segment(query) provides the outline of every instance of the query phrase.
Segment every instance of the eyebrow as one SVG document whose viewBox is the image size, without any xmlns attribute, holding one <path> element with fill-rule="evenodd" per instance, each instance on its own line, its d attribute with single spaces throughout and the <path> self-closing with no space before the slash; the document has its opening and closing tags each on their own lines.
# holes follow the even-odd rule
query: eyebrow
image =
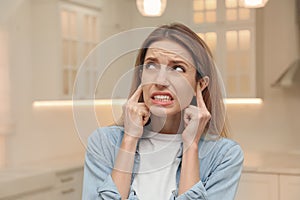
<svg viewBox="0 0 300 200">
<path fill-rule="evenodd" d="M 188 66 L 190 65 L 188 62 L 179 60 L 173 60 L 175 61 L 170 61 L 174 64 L 184 64 Z"/>
<path fill-rule="evenodd" d="M 144 60 L 147 61 L 149 61 L 147 60 L 157 62 L 159 60 L 157 58 L 153 57 L 148 57 Z"/>
<path fill-rule="evenodd" d="M 182 60 L 171 60 L 171 63 L 174 64 L 184 64 L 188 66 L 190 65 L 189 62 Z M 150 56 L 146 58 L 145 61 L 149 61 L 158 62 L 158 59 L 155 57 Z"/>
</svg>

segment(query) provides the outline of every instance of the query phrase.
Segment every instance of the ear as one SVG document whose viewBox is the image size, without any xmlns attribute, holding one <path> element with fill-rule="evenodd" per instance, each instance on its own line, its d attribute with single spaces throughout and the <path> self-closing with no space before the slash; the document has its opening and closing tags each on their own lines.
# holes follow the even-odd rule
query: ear
<svg viewBox="0 0 300 200">
<path fill-rule="evenodd" d="M 201 80 L 200 78 L 198 82 L 200 85 L 201 92 L 206 88 L 208 87 L 209 83 L 210 80 L 208 76 L 205 76 L 201 78 Z"/>
</svg>

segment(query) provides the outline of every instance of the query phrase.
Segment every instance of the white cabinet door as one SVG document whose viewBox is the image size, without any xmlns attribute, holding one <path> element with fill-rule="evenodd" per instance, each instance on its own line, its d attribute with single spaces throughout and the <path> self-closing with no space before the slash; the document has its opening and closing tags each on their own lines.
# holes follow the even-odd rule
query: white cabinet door
<svg viewBox="0 0 300 200">
<path fill-rule="evenodd" d="M 5 200 L 53 200 L 54 198 L 54 194 L 52 190 L 50 189 L 46 189 L 48 190 L 35 191 L 24 194 L 18 195 L 19 196 L 9 197 L 5 198 Z"/>
<path fill-rule="evenodd" d="M 71 99 L 73 92 L 73 87 L 77 72 L 82 62 L 90 51 L 97 45 L 100 40 L 100 8 L 103 2 L 99 0 L 70 0 L 66 1 L 54 0 L 32 0 L 32 15 L 33 39 L 32 44 L 33 60 L 33 86 L 34 98 L 39 100 L 60 99 Z M 92 90 L 95 86 L 89 83 L 97 79 L 96 75 L 97 69 L 93 62 L 93 68 L 86 70 L 86 75 L 84 81 L 85 86 L 82 93 L 88 90 Z M 90 76 L 94 80 L 89 80 Z"/>
<path fill-rule="evenodd" d="M 82 186 L 83 174 L 83 170 L 84 169 L 80 168 L 79 169 L 62 172 L 58 173 L 57 176 L 57 182 L 55 192 L 54 191 L 56 199 L 63 200 L 81 200 L 82 194 Z"/>
<path fill-rule="evenodd" d="M 279 183 L 278 182 L 279 180 L 278 175 L 267 174 L 251 173 L 242 173 L 241 179 L 239 185 L 238 192 L 237 190 L 236 200 L 279 200 L 278 195 L 279 190 L 278 187 Z"/>
<path fill-rule="evenodd" d="M 300 198 L 300 176 L 294 176 L 284 175 L 280 175 L 280 200 L 299 200 Z"/>
<path fill-rule="evenodd" d="M 81 194 L 75 186 L 65 186 L 67 187 L 62 187 L 58 189 L 57 188 L 54 192 L 54 196 L 55 198 L 53 199 L 62 200 L 81 200 Z"/>
</svg>

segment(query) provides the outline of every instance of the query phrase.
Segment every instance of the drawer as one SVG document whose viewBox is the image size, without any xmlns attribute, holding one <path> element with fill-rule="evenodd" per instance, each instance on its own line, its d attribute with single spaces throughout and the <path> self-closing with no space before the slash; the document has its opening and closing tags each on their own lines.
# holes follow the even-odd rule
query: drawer
<svg viewBox="0 0 300 200">
<path fill-rule="evenodd" d="M 57 182 L 55 186 L 54 193 L 55 199 L 64 200 L 81 200 L 82 194 L 82 189 L 83 173 L 83 169 L 75 169 L 77 170 L 72 170 L 68 171 L 60 172 L 56 174 L 57 178 Z"/>
<path fill-rule="evenodd" d="M 83 176 L 83 170 L 81 169 L 79 170 L 73 171 L 69 171 L 61 172 L 56 174 L 57 178 L 56 187 L 59 187 L 67 185 L 78 184 L 82 184 Z"/>
<path fill-rule="evenodd" d="M 54 190 L 54 194 L 55 198 L 53 199 L 66 200 L 81 200 L 82 195 L 81 191 L 81 187 L 78 187 L 78 185 L 69 185 L 71 186 L 60 187 L 62 188 L 57 188 Z"/>
</svg>

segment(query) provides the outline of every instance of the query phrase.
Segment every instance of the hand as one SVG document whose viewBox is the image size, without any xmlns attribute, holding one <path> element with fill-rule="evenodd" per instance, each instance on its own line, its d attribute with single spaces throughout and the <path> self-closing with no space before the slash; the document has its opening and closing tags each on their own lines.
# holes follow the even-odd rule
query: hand
<svg viewBox="0 0 300 200">
<path fill-rule="evenodd" d="M 184 122 L 185 128 L 182 134 L 182 136 L 184 148 L 188 148 L 190 145 L 195 144 L 198 148 L 198 144 L 200 140 L 201 136 L 204 131 L 207 124 L 211 117 L 211 115 L 207 109 L 207 108 L 203 99 L 201 88 L 199 83 L 198 82 L 196 90 L 196 94 L 197 106 L 189 105 L 184 111 Z"/>
<path fill-rule="evenodd" d="M 138 101 L 142 93 L 142 86 L 140 85 L 135 92 L 126 103 L 123 107 L 124 117 L 124 123 L 125 133 L 133 137 L 138 139 L 142 136 L 143 132 L 143 128 L 149 119 L 150 115 L 150 112 L 147 106 L 143 103 Z"/>
</svg>

